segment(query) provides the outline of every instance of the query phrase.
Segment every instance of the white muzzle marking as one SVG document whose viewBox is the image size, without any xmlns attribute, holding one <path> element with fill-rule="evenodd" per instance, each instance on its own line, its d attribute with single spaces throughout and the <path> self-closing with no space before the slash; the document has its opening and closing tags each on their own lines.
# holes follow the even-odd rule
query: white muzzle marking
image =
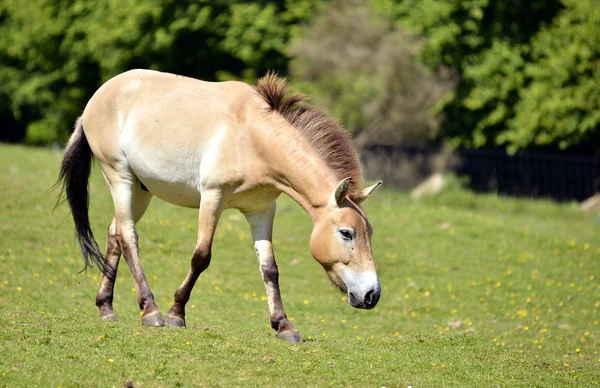
<svg viewBox="0 0 600 388">
<path fill-rule="evenodd" d="M 348 291 L 348 300 L 351 305 L 358 308 L 373 308 L 376 304 L 378 302 L 381 290 L 377 275 L 375 271 L 355 272 L 347 268 L 344 269 L 342 277 Z"/>
</svg>

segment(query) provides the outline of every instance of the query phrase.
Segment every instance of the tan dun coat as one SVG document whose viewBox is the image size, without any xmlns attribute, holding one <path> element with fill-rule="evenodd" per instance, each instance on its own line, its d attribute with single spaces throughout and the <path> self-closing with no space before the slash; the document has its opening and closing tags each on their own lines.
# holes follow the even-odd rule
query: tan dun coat
<svg viewBox="0 0 600 388">
<path fill-rule="evenodd" d="M 300 341 L 299 333 L 286 317 L 279 290 L 278 273 L 271 241 L 276 198 L 283 192 L 289 195 L 311 216 L 314 226 L 310 244 L 311 253 L 324 268 L 334 283 L 347 293 L 349 303 L 356 308 L 373 308 L 379 300 L 381 290 L 373 261 L 371 245 L 372 229 L 360 204 L 378 184 L 362 190 L 359 163 L 349 135 L 333 120 L 320 111 L 305 104 L 303 95 L 293 94 L 284 80 L 269 74 L 254 87 L 240 82 L 210 83 L 175 75 L 146 70 L 133 70 L 117 76 L 107 82 L 94 94 L 76 125 L 63 159 L 60 180 L 72 211 L 86 265 L 93 261 L 104 272 L 96 300 L 102 319 L 117 320 L 112 305 L 115 276 L 122 253 L 133 277 L 139 305 L 143 311 L 142 324 L 185 326 L 185 307 L 198 276 L 210 264 L 212 239 L 222 210 L 229 208 L 239 209 L 250 224 L 256 252 L 267 293 L 271 324 L 280 338 L 295 342 Z M 140 262 L 135 225 L 145 212 L 153 195 L 173 204 L 199 209 L 199 229 L 189 273 L 175 294 L 173 305 L 163 318 L 149 287 Z M 88 196 L 87 185 L 93 155 L 98 161 L 114 201 L 115 215 L 109 227 L 106 254 L 102 255 L 92 233 L 88 217 Z"/>
</svg>

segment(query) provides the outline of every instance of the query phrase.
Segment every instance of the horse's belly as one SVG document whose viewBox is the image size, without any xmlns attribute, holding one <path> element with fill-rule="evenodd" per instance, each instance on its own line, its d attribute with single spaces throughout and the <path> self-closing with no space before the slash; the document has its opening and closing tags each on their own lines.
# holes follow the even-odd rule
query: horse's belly
<svg viewBox="0 0 600 388">
<path fill-rule="evenodd" d="M 227 208 L 234 208 L 239 210 L 244 213 L 259 212 L 263 211 L 275 201 L 280 194 L 280 191 L 271 186 L 262 186 L 257 188 L 235 194 L 227 198 L 223 205 Z"/>
<path fill-rule="evenodd" d="M 165 157 L 157 150 L 152 150 L 155 152 L 138 152 L 142 149 L 138 149 L 136 153 L 128 155 L 128 163 L 133 172 L 143 185 L 142 188 L 147 190 L 154 195 L 165 201 L 176 205 L 188 207 L 198 208 L 200 203 L 199 172 L 199 161 L 178 158 L 173 156 Z"/>
<path fill-rule="evenodd" d="M 198 208 L 200 203 L 200 193 L 198 189 L 185 182 L 168 182 L 149 179 L 139 178 L 146 189 L 155 196 L 166 202 L 176 205 L 193 208 Z"/>
</svg>

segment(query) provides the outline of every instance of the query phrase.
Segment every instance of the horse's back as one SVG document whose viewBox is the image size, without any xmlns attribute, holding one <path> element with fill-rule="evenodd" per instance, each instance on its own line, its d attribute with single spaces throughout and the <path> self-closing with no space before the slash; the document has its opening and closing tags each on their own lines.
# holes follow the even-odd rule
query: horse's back
<svg viewBox="0 0 600 388">
<path fill-rule="evenodd" d="M 84 112 L 84 124 L 117 127 L 121 131 L 135 127 L 135 130 L 144 130 L 150 133 L 168 133 L 170 128 L 181 133 L 181 124 L 186 123 L 187 133 L 199 137 L 210 135 L 210 130 L 221 126 L 224 118 L 239 126 L 240 121 L 244 121 L 249 105 L 260 103 L 253 88 L 249 85 L 241 82 L 208 82 L 168 73 L 139 69 L 126 72 L 114 77 L 101 86 L 90 100 Z M 201 127 L 202 131 L 197 131 L 197 127 Z M 107 119 L 114 122 L 107 123 Z"/>
<path fill-rule="evenodd" d="M 133 70 L 117 76 L 106 82 L 95 94 L 86 107 L 83 118 L 84 130 L 93 151 L 105 170 L 125 163 L 150 192 L 169 202 L 185 206 L 199 206 L 200 190 L 242 180 L 243 176 L 237 176 L 243 169 L 241 165 L 254 155 L 249 132 L 263 111 L 260 99 L 251 86 L 240 82 L 207 82 L 171 74 L 147 70 Z"/>
</svg>

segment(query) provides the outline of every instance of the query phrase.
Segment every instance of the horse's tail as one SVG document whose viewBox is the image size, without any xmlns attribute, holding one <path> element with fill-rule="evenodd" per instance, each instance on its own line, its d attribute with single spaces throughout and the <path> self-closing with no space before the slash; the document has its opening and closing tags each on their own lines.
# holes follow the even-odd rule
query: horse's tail
<svg viewBox="0 0 600 388">
<path fill-rule="evenodd" d="M 88 186 L 93 154 L 83 131 L 82 116 L 76 122 L 74 131 L 65 150 L 58 179 L 56 185 L 61 185 L 61 191 L 58 197 L 57 205 L 66 197 L 71 210 L 79 243 L 85 264 L 84 270 L 93 263 L 100 269 L 102 273 L 110 277 L 114 277 L 114 270 L 108 265 L 104 256 L 101 252 L 92 232 L 88 214 L 89 204 Z"/>
</svg>

